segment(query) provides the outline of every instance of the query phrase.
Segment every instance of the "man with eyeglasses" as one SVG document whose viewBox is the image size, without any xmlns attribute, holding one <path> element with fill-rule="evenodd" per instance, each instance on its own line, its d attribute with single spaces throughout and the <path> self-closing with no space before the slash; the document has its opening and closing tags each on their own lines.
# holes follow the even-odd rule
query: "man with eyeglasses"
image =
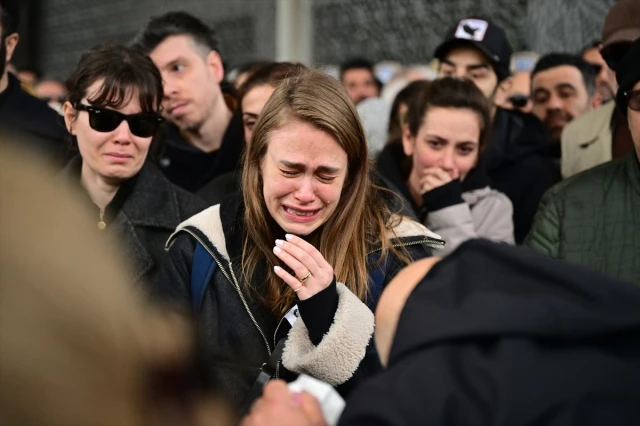
<svg viewBox="0 0 640 426">
<path fill-rule="evenodd" d="M 436 49 L 434 55 L 440 61 L 439 76 L 452 76 L 471 79 L 492 104 L 491 117 L 491 138 L 484 156 L 484 162 L 492 187 L 508 196 L 513 205 L 514 236 L 517 243 L 521 243 L 529 231 L 539 202 L 545 192 L 560 179 L 559 171 L 550 154 L 550 140 L 542 123 L 534 116 L 515 110 L 507 110 L 494 105 L 499 83 L 509 77 L 509 70 L 512 53 L 512 48 L 503 29 L 488 19 L 474 18 L 464 18 L 449 30 L 445 39 Z"/>
<path fill-rule="evenodd" d="M 588 169 L 624 155 L 633 150 L 633 143 L 628 128 L 626 117 L 618 111 L 612 101 L 595 110 L 588 112 L 565 127 L 562 136 L 562 152 L 561 169 L 563 177 L 567 178 Z M 632 42 L 640 36 L 640 0 L 618 0 L 611 8 L 606 17 L 602 32 L 602 43 L 600 47 L 600 53 L 607 65 L 608 83 L 615 94 L 618 88 L 615 73 L 617 64 L 624 58 Z"/>
<path fill-rule="evenodd" d="M 617 108 L 628 120 L 635 150 L 623 157 L 591 169 L 566 180 L 549 191 L 543 199 L 531 232 L 527 238 L 526 244 L 550 256 L 583 265 L 597 271 L 640 285 L 640 221 L 638 216 L 640 211 L 640 60 L 640 38 L 631 47 L 627 55 L 617 68 L 616 75 L 619 86 L 615 100 Z"/>
<path fill-rule="evenodd" d="M 7 67 L 18 43 L 19 4 L 18 0 L 0 0 L 0 133 L 4 136 L 4 140 L 20 146 L 39 156 L 43 157 L 59 167 L 63 166 L 65 161 L 68 157 L 65 141 L 66 131 L 59 116 L 45 103 L 23 90 L 20 81 L 13 74 L 9 73 Z"/>
</svg>

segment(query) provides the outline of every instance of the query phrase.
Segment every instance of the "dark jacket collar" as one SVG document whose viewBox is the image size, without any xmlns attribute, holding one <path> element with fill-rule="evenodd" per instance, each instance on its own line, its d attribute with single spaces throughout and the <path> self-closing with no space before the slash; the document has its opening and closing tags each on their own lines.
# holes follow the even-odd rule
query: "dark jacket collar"
<svg viewBox="0 0 640 426">
<path fill-rule="evenodd" d="M 105 214 L 107 222 L 120 223 L 127 221 L 134 226 L 143 226 L 164 228 L 172 230 L 181 219 L 178 201 L 171 185 L 157 168 L 147 160 L 139 173 L 122 184 L 113 200 L 106 209 Z M 80 188 L 80 173 L 83 159 L 79 156 L 75 156 L 60 174 L 65 181 L 74 183 Z M 86 191 L 82 188 L 82 192 L 86 195 Z"/>
<path fill-rule="evenodd" d="M 489 144 L 485 153 L 486 167 L 489 174 L 494 170 L 499 168 L 505 164 L 510 164 L 517 161 L 521 158 L 535 153 L 550 156 L 551 143 L 547 132 L 542 122 L 536 117 L 529 114 L 497 108 L 493 123 Z"/>
<path fill-rule="evenodd" d="M 10 72 L 8 76 L 9 80 L 8 85 L 0 99 L 0 122 L 4 122 L 30 133 L 55 140 L 62 143 L 66 138 L 67 132 L 64 126 L 63 118 L 46 104 L 46 103 L 22 90 L 20 81 L 15 77 Z"/>
</svg>

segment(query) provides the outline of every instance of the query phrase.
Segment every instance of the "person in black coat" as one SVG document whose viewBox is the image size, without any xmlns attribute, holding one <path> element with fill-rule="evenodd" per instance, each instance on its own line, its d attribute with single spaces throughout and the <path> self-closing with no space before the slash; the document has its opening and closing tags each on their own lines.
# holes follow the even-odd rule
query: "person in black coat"
<svg viewBox="0 0 640 426">
<path fill-rule="evenodd" d="M 58 168 L 63 166 L 66 152 L 65 139 L 66 134 L 62 120 L 59 115 L 44 102 L 31 95 L 22 89 L 20 81 L 6 69 L 18 42 L 19 37 L 17 31 L 19 18 L 18 13 L 18 2 L 13 0 L 0 2 L 0 135 L 4 135 L 2 142 L 18 144 L 23 148 L 28 148 L 36 155 L 47 160 Z"/>
<path fill-rule="evenodd" d="M 631 426 L 640 424 L 639 390 L 640 376 L 640 290 L 622 281 L 550 258 L 523 247 L 511 247 L 483 240 L 469 240 L 444 260 L 426 259 L 415 263 L 400 272 L 383 293 L 376 314 L 376 345 L 386 370 L 352 392 L 338 426 L 472 425 L 477 426 L 504 425 L 587 426 L 604 425 Z M 242 426 L 324 425 L 318 420 L 316 403 L 278 390 L 278 383 L 265 388 L 265 399 L 258 402 L 256 411 Z M 277 418 L 270 410 L 278 407 Z"/>
<path fill-rule="evenodd" d="M 206 205 L 196 197 L 172 185 L 147 158 L 155 134 L 162 120 L 159 114 L 163 87 L 159 72 L 147 56 L 130 48 L 109 44 L 95 47 L 83 55 L 77 68 L 68 81 L 69 99 L 63 106 L 65 123 L 70 134 L 77 138 L 80 154 L 67 165 L 62 174 L 63 181 L 73 183 L 82 188 L 89 206 L 94 210 L 97 229 L 116 235 L 126 259 L 130 262 L 135 280 L 147 286 L 144 290 L 149 291 L 159 265 L 163 259 L 165 242 L 180 222 L 204 209 Z"/>
</svg>

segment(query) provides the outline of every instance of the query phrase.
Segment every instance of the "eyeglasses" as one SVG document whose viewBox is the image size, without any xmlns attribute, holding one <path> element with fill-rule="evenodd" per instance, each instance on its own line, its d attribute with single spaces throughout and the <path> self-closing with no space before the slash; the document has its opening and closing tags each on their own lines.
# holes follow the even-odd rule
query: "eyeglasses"
<svg viewBox="0 0 640 426">
<path fill-rule="evenodd" d="M 515 95 L 513 95 L 508 98 L 508 101 L 516 108 L 524 108 L 527 104 L 529 100 L 529 97 L 525 95 L 519 94 Z"/>
<path fill-rule="evenodd" d="M 635 111 L 640 111 L 640 90 L 632 90 L 634 91 L 630 91 L 624 92 L 625 99 L 626 97 L 628 101 L 628 103 L 627 104 L 629 108 Z"/>
<path fill-rule="evenodd" d="M 152 137 L 156 132 L 163 119 L 155 114 L 146 114 L 142 113 L 136 114 L 124 114 L 113 110 L 88 106 L 83 104 L 76 104 L 75 109 L 81 111 L 87 111 L 89 114 L 89 123 L 91 128 L 99 132 L 110 132 L 116 129 L 120 125 L 123 120 L 127 121 L 131 133 L 139 137 Z"/>
</svg>

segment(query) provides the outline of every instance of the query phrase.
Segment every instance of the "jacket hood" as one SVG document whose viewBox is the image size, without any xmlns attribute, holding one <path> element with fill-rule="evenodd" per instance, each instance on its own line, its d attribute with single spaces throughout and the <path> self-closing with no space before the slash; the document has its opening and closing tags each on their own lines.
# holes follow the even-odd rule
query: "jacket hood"
<svg viewBox="0 0 640 426">
<path fill-rule="evenodd" d="M 452 254 L 437 264 L 422 280 L 410 296 L 400 317 L 390 356 L 389 367 L 395 365 L 411 354 L 427 350 L 434 345 L 447 342 L 513 338 L 563 343 L 633 332 L 640 333 L 640 289 L 619 280 L 545 256 L 525 247 L 513 247 L 482 240 L 472 240 L 463 244 Z"/>
</svg>

